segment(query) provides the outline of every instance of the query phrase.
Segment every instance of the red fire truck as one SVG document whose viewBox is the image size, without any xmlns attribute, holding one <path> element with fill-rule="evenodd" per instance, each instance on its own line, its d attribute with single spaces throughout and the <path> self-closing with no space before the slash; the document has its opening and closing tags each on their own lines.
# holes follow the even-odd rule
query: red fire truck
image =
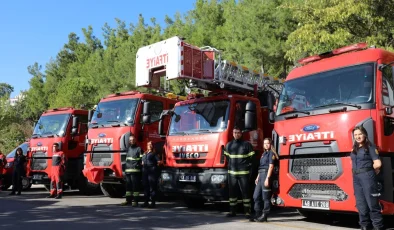
<svg viewBox="0 0 394 230">
<path fill-rule="evenodd" d="M 392 141 L 394 128 L 393 124 L 394 118 L 393 110 L 394 102 L 394 78 L 393 71 L 394 53 L 368 46 L 365 42 L 336 49 L 326 53 L 305 58 L 299 61 L 301 65 L 290 72 L 286 80 L 277 105 L 276 113 L 270 113 L 270 119 L 275 121 L 273 136 L 280 158 L 280 187 L 278 196 L 273 198 L 272 202 L 280 206 L 297 208 L 302 215 L 311 216 L 319 210 L 327 211 L 357 212 L 353 188 L 351 159 L 350 154 L 353 142 L 352 131 L 355 126 L 362 125 L 368 132 L 368 137 L 378 148 L 383 165 L 382 172 L 378 175 L 381 210 L 385 214 L 394 214 L 393 191 L 393 170 L 392 172 L 394 142 Z"/>
<path fill-rule="evenodd" d="M 134 91 L 117 93 L 109 95 L 102 99 L 98 104 L 91 118 L 86 144 L 85 164 L 84 175 L 93 183 L 100 184 L 102 192 L 107 196 L 112 197 L 122 197 L 125 193 L 125 184 L 124 175 L 126 159 L 126 154 L 129 144 L 129 138 L 132 133 L 137 138 L 137 142 L 144 151 L 148 140 L 153 142 L 159 156 L 163 150 L 164 139 L 158 135 L 158 127 L 160 116 L 163 110 L 167 110 L 173 107 L 177 101 L 176 97 L 173 99 Z M 168 124 L 169 120 L 164 121 Z"/>
<path fill-rule="evenodd" d="M 160 77 L 165 76 L 165 80 L 174 80 L 183 81 L 187 87 L 210 91 L 207 97 L 200 93 L 190 94 L 187 100 L 176 103 L 174 109 L 163 112 L 162 117 L 171 117 L 170 125 L 167 133 L 159 126 L 159 134 L 166 137 L 165 145 L 164 166 L 161 175 L 160 190 L 164 193 L 184 196 L 186 204 L 190 206 L 201 205 L 207 200 L 228 200 L 227 173 L 227 164 L 224 154 L 224 146 L 233 139 L 232 134 L 233 127 L 237 125 L 242 129 L 244 139 L 252 143 L 258 156 L 262 149 L 263 137 L 270 137 L 273 125 L 269 124 L 267 102 L 274 103 L 274 96 L 273 92 L 278 94 L 278 85 L 273 84 L 274 80 L 247 68 L 221 59 L 219 50 L 209 47 L 199 48 L 188 44 L 178 37 L 174 37 L 139 49 L 137 53 L 137 75 L 136 86 L 160 87 Z"/>
<path fill-rule="evenodd" d="M 31 178 L 33 184 L 44 184 L 47 189 L 49 189 L 52 161 L 52 147 L 54 143 L 58 143 L 61 151 L 65 153 L 67 160 L 66 169 L 64 177 L 64 184 L 72 189 L 78 189 L 85 194 L 92 194 L 100 191 L 99 186 L 89 183 L 82 173 L 83 167 L 83 156 L 85 143 L 85 139 L 88 129 L 88 110 L 83 110 L 75 109 L 71 107 L 57 108 L 46 111 L 42 114 L 35 127 L 31 138 L 29 142 L 29 151 L 28 155 L 29 161 L 27 169 L 28 174 Z"/>
</svg>

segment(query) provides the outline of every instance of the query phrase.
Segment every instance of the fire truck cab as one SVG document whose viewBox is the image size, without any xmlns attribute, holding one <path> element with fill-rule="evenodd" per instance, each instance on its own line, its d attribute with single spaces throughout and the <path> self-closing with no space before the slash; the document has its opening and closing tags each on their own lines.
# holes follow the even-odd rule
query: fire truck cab
<svg viewBox="0 0 394 230">
<path fill-rule="evenodd" d="M 331 212 L 357 212 L 353 188 L 352 165 L 350 154 L 354 142 L 352 131 L 355 126 L 362 126 L 367 130 L 369 140 L 378 148 L 383 165 L 382 170 L 378 175 L 380 202 L 383 214 L 394 214 L 393 191 L 393 151 L 394 147 L 393 136 L 394 77 L 393 72 L 394 53 L 385 50 L 372 47 L 368 47 L 366 43 L 361 43 L 344 47 L 319 55 L 312 56 L 298 61 L 302 65 L 294 69 L 289 73 L 280 95 L 276 112 L 271 113 L 271 119 L 275 120 L 273 136 L 280 158 L 279 194 L 271 200 L 280 206 L 297 208 L 302 215 L 310 216 L 318 211 Z"/>
</svg>

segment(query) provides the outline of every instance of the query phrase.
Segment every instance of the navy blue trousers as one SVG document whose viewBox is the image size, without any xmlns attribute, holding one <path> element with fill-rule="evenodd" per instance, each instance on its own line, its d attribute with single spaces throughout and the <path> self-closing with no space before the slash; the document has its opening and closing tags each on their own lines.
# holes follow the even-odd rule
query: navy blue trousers
<svg viewBox="0 0 394 230">
<path fill-rule="evenodd" d="M 364 172 L 357 174 L 353 174 L 353 179 L 354 193 L 356 200 L 356 206 L 358 210 L 359 214 L 359 224 L 363 227 L 367 227 L 372 221 L 372 225 L 376 228 L 383 228 L 383 218 L 381 213 L 381 209 L 379 203 L 379 197 L 380 195 L 377 189 L 377 182 L 375 173 L 372 169 L 371 171 Z"/>
</svg>

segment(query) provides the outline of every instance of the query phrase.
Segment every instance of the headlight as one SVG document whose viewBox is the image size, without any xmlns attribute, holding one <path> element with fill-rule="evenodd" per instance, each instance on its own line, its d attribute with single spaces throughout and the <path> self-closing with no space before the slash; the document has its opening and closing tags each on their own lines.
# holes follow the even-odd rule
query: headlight
<svg viewBox="0 0 394 230">
<path fill-rule="evenodd" d="M 8 162 L 5 166 L 5 168 L 11 168 L 13 166 L 13 162 Z"/>
<path fill-rule="evenodd" d="M 212 175 L 211 178 L 211 183 L 214 184 L 218 184 L 223 183 L 225 179 L 225 175 Z"/>
<path fill-rule="evenodd" d="M 162 173 L 161 176 L 162 180 L 165 181 L 170 181 L 171 180 L 171 176 L 167 173 Z"/>
</svg>

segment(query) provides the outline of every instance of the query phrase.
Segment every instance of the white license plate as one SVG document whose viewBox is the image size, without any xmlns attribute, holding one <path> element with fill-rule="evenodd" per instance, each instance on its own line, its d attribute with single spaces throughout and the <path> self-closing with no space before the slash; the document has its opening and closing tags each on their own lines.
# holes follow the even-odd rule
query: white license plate
<svg viewBox="0 0 394 230">
<path fill-rule="evenodd" d="M 188 182 L 196 182 L 196 176 L 194 175 L 180 175 L 179 177 L 179 181 Z"/>
<path fill-rule="evenodd" d="M 36 180 L 41 180 L 43 176 L 38 174 L 34 175 L 33 174 L 33 179 Z"/>
<path fill-rule="evenodd" d="M 302 200 L 302 208 L 316 209 L 325 210 L 329 210 L 330 208 L 330 202 L 326 200 Z"/>
</svg>

